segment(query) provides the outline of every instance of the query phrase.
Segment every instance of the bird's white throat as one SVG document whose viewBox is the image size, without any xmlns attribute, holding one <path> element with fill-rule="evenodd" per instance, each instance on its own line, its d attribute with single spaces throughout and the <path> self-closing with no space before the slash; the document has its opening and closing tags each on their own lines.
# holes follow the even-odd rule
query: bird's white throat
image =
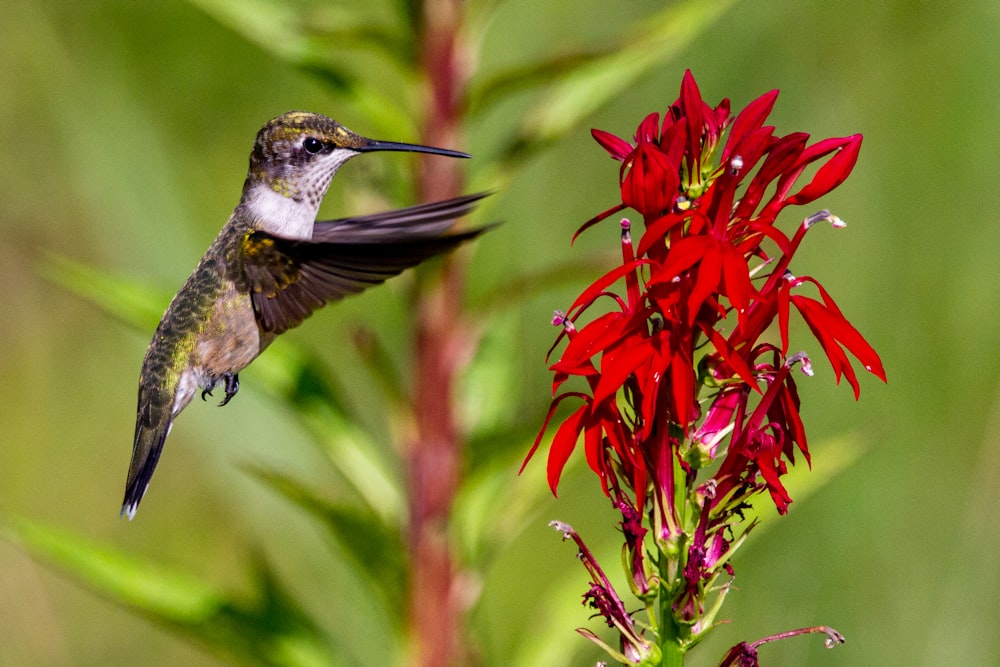
<svg viewBox="0 0 1000 667">
<path fill-rule="evenodd" d="M 257 228 L 279 237 L 300 240 L 311 240 L 313 227 L 321 203 L 336 172 L 347 160 L 360 153 L 345 149 L 337 149 L 302 172 L 286 175 L 281 178 L 279 188 L 265 181 L 257 182 L 244 194 L 243 201 L 248 213 L 255 219 Z"/>
<path fill-rule="evenodd" d="M 299 201 L 274 190 L 266 184 L 260 183 L 255 185 L 245 194 L 244 201 L 247 211 L 256 221 L 256 227 L 271 234 L 285 238 L 301 240 L 310 240 L 320 202 L 314 204 L 307 198 Z"/>
</svg>

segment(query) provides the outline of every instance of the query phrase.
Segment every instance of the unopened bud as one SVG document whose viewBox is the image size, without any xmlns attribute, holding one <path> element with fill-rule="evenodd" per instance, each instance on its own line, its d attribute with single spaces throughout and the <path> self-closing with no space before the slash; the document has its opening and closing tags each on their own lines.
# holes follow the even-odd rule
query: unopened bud
<svg viewBox="0 0 1000 667">
<path fill-rule="evenodd" d="M 621 229 L 621 239 L 623 244 L 631 244 L 631 239 L 630 228 L 631 224 L 629 218 L 622 218 L 620 223 Z"/>
</svg>

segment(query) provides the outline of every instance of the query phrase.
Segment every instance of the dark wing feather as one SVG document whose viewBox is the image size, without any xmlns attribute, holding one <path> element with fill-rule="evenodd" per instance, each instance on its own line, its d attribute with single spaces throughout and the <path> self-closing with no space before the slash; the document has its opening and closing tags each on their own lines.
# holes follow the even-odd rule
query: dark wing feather
<svg viewBox="0 0 1000 667">
<path fill-rule="evenodd" d="M 376 285 L 433 256 L 447 252 L 482 233 L 482 229 L 443 235 L 454 223 L 455 219 L 468 213 L 485 194 L 477 194 L 378 214 L 316 223 L 312 241 L 293 241 L 272 236 L 263 232 L 253 232 L 247 236 L 244 247 L 245 269 L 251 288 L 251 297 L 260 325 L 264 330 L 279 334 L 297 325 L 322 305 Z"/>
<path fill-rule="evenodd" d="M 453 220 L 465 216 L 473 210 L 478 202 L 491 193 L 472 194 L 441 201 L 418 205 L 370 215 L 315 222 L 312 242 L 343 243 L 347 244 L 374 243 L 397 240 L 399 234 L 411 239 L 420 236 L 439 236 L 453 225 Z"/>
</svg>

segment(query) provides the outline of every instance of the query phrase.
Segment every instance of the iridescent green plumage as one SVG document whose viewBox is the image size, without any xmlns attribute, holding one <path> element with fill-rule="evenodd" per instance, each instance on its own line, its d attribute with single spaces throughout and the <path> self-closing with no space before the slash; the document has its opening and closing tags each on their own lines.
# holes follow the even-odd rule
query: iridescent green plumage
<svg viewBox="0 0 1000 667">
<path fill-rule="evenodd" d="M 316 222 L 315 214 L 337 169 L 348 159 L 364 151 L 395 150 L 435 153 L 453 157 L 469 157 L 463 153 L 413 145 L 374 141 L 358 136 L 327 117 L 293 111 L 271 121 L 258 133 L 240 203 L 191 276 L 171 302 L 153 336 L 142 366 L 133 454 L 121 514 L 133 517 L 154 471 L 174 417 L 201 391 L 203 398 L 222 382 L 226 392 L 222 406 L 238 391 L 238 374 L 281 333 L 295 326 L 326 303 L 360 291 L 478 235 L 482 230 L 445 234 L 457 218 L 467 214 L 484 195 L 473 195 L 362 217 Z"/>
</svg>

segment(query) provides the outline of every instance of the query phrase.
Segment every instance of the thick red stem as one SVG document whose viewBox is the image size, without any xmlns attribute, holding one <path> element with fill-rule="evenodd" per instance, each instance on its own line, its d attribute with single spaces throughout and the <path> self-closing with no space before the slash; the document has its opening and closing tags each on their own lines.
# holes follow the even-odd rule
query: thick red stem
<svg viewBox="0 0 1000 667">
<path fill-rule="evenodd" d="M 467 356 L 468 337 L 464 335 L 460 308 L 463 274 L 453 257 L 444 259 L 439 274 L 419 295 L 417 305 L 414 394 L 415 436 L 406 453 L 410 510 L 409 541 L 412 570 L 410 605 L 412 640 L 412 664 L 425 667 L 467 664 L 468 653 L 460 637 L 464 609 L 460 574 L 451 549 L 449 517 L 461 476 L 462 446 L 454 400 L 456 375 Z M 423 7 L 423 28 L 418 46 L 427 85 L 425 119 L 420 143 L 449 148 L 460 148 L 460 98 L 467 81 L 458 37 L 462 5 L 461 0 L 427 0 Z M 419 194 L 422 201 L 440 200 L 461 194 L 461 161 L 429 157 L 419 175 Z"/>
</svg>

